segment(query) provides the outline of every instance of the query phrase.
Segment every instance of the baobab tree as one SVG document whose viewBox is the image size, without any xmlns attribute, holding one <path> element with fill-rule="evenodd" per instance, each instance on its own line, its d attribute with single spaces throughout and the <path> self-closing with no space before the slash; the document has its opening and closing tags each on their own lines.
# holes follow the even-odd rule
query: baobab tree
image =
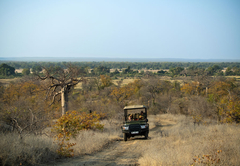
<svg viewBox="0 0 240 166">
<path fill-rule="evenodd" d="M 49 85 L 48 86 L 46 95 L 46 99 L 50 96 L 52 97 L 52 101 L 50 105 L 52 105 L 55 101 L 56 97 L 60 95 L 61 97 L 62 115 L 64 115 L 68 110 L 68 95 L 71 89 L 80 82 L 83 81 L 83 74 L 86 73 L 83 68 L 78 67 L 70 65 L 69 64 L 67 69 L 60 68 L 62 67 L 50 68 L 48 69 L 44 68 L 44 76 L 39 76 L 41 75 L 37 74 L 38 78 L 42 80 L 51 80 L 51 84 Z M 81 76 L 81 78 L 77 78 L 80 76 Z"/>
</svg>

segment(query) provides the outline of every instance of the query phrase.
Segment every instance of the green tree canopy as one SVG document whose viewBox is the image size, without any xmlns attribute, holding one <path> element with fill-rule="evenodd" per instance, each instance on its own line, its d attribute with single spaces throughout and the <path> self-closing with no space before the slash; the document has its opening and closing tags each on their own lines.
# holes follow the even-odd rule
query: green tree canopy
<svg viewBox="0 0 240 166">
<path fill-rule="evenodd" d="M 34 65 L 32 68 L 32 72 L 34 73 L 38 73 L 42 71 L 42 67 L 39 65 Z"/>
<path fill-rule="evenodd" d="M 170 71 L 173 75 L 179 75 L 182 70 L 183 72 L 184 68 L 180 67 L 175 67 L 177 68 L 170 68 L 169 72 Z"/>
<path fill-rule="evenodd" d="M 0 65 L 0 75 L 7 76 L 14 75 L 15 73 L 15 68 L 8 65 L 4 63 Z"/>
<path fill-rule="evenodd" d="M 22 70 L 22 74 L 25 75 L 29 75 L 30 73 L 30 69 L 29 68 L 25 68 Z"/>
</svg>

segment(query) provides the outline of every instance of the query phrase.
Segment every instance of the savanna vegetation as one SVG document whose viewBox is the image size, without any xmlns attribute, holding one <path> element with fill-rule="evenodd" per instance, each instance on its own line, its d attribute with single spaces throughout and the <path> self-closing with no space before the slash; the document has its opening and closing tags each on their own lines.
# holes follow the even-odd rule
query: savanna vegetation
<svg viewBox="0 0 240 166">
<path fill-rule="evenodd" d="M 178 66 L 169 70 L 170 77 L 163 76 L 147 72 L 140 73 L 135 71 L 129 66 L 121 70 L 115 70 L 112 76 L 109 67 L 100 66 L 96 67 L 84 67 L 71 64 L 65 69 L 58 66 L 35 68 L 32 74 L 27 74 L 19 79 L 6 85 L 0 84 L 0 102 L 1 140 L 0 165 L 16 165 L 20 164 L 31 165 L 48 162 L 54 159 L 98 151 L 107 144 L 112 141 L 120 138 L 121 131 L 117 132 L 118 124 L 122 119 L 123 112 L 122 108 L 127 105 L 136 104 L 146 105 L 149 109 L 149 113 L 157 117 L 160 114 L 174 117 L 181 116 L 184 121 L 180 118 L 178 126 L 170 132 L 160 136 L 158 141 L 150 146 L 149 152 L 141 158 L 147 165 L 171 164 L 180 165 L 184 162 L 192 165 L 200 158 L 190 155 L 186 157 L 177 154 L 188 145 L 195 155 L 206 155 L 203 161 L 212 162 L 207 155 L 217 155 L 210 158 L 213 159 L 228 160 L 233 157 L 232 163 L 240 161 L 234 158 L 234 154 L 239 154 L 239 149 L 234 149 L 239 144 L 239 136 L 232 139 L 233 146 L 229 146 L 228 135 L 232 136 L 239 131 L 240 113 L 240 82 L 235 78 L 224 77 L 220 66 L 214 65 L 210 68 L 204 69 L 193 66 L 186 68 Z M 174 159 L 168 160 L 157 159 L 163 152 L 161 146 Z M 127 84 L 123 84 L 124 76 L 126 80 L 131 75 L 133 80 Z M 179 139 L 179 143 L 176 147 L 170 144 Z M 197 144 L 198 148 L 194 148 L 194 143 L 202 142 L 204 146 Z M 92 137 L 94 143 L 88 142 L 87 137 Z M 151 155 L 151 147 L 154 147 L 155 155 Z M 180 149 L 174 153 L 169 152 L 175 148 Z M 235 68 L 227 70 L 235 72 Z M 116 82 L 115 76 L 120 77 Z M 228 151 L 237 151 L 233 154 Z M 206 147 L 204 150 L 199 147 Z M 80 87 L 76 88 L 80 83 Z"/>
<path fill-rule="evenodd" d="M 198 68 L 207 68 L 212 66 L 217 65 L 221 68 L 225 68 L 229 67 L 232 68 L 236 67 L 238 68 L 240 67 L 240 63 L 238 62 L 108 62 L 104 61 L 100 62 L 81 62 L 77 61 L 79 62 L 71 62 L 73 65 L 81 67 L 88 67 L 92 69 L 99 66 L 103 66 L 107 68 L 114 69 L 114 68 L 121 69 L 126 68 L 129 66 L 133 69 L 143 69 L 143 68 L 156 70 L 165 69 L 175 68 L 178 67 L 187 68 L 192 66 L 196 66 Z M 0 64 L 5 63 L 15 68 L 15 69 L 26 68 L 37 68 L 40 66 L 42 66 L 46 68 L 53 66 L 59 66 L 63 68 L 66 68 L 66 64 L 70 63 L 68 62 L 29 62 L 9 61 L 1 61 Z"/>
<path fill-rule="evenodd" d="M 211 76 L 240 76 L 240 62 L 220 62 L 218 63 L 202 62 L 145 62 L 147 63 L 141 62 L 71 62 L 72 65 L 79 67 L 86 71 L 87 76 L 98 76 L 107 74 L 112 77 L 141 77 L 145 75 L 176 76 L 178 75 L 193 76 L 205 74 Z M 32 73 L 34 74 L 42 72 L 42 68 L 51 68 L 51 71 L 60 69 L 58 68 L 67 69 L 69 62 L 28 62 L 0 61 L 1 66 L 0 69 L 0 77 L 5 78 L 28 75 Z M 24 71 L 18 72 L 8 72 L 10 71 L 9 67 L 11 67 L 11 71 L 15 69 L 20 69 Z"/>
</svg>

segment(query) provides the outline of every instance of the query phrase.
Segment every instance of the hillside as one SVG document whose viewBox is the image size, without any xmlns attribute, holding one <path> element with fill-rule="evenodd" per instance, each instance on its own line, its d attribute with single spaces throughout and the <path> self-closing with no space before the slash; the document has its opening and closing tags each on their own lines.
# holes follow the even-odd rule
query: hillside
<svg viewBox="0 0 240 166">
<path fill-rule="evenodd" d="M 142 137 L 138 137 L 132 138 L 126 142 L 124 142 L 122 136 L 99 150 L 90 154 L 84 154 L 79 157 L 61 160 L 48 164 L 51 165 L 70 166 L 75 165 L 81 165 L 88 166 L 92 165 L 97 166 L 103 166 L 108 165 L 112 166 L 119 165 L 139 165 L 143 166 L 156 165 L 189 165 L 193 164 L 197 156 L 209 155 L 213 157 L 209 161 L 206 157 L 199 160 L 200 162 L 204 162 L 215 165 L 235 165 L 240 162 L 238 157 L 240 154 L 240 149 L 237 145 L 240 140 L 239 137 L 240 129 L 238 126 L 216 125 L 214 121 L 209 121 L 205 124 L 198 125 L 194 125 L 192 120 L 184 116 L 175 116 L 168 114 L 163 115 L 149 116 L 150 128 L 149 139 L 146 140 Z M 91 138 L 87 141 L 91 143 Z"/>
</svg>

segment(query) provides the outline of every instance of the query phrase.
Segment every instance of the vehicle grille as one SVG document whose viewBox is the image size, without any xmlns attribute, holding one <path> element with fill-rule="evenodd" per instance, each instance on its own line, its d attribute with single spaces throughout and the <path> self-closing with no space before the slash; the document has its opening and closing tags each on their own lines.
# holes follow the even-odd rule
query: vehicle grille
<svg viewBox="0 0 240 166">
<path fill-rule="evenodd" d="M 139 124 L 133 125 L 135 124 L 129 126 L 130 131 L 139 131 L 141 128 Z"/>
</svg>

